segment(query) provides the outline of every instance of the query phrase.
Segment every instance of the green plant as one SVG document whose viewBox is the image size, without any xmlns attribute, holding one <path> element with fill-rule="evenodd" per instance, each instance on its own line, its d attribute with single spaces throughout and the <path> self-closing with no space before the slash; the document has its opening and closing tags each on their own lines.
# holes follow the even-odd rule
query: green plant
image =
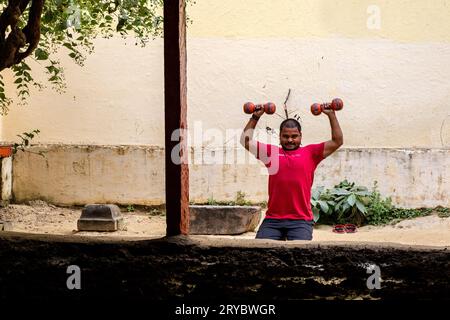
<svg viewBox="0 0 450 320">
<path fill-rule="evenodd" d="M 246 195 L 244 192 L 240 191 L 239 190 L 236 194 L 235 206 L 236 205 L 242 206 L 251 205 L 251 202 L 245 199 Z"/>
<path fill-rule="evenodd" d="M 311 202 L 314 220 L 317 224 L 320 218 L 322 223 L 329 223 L 331 219 L 330 217 L 333 211 L 333 209 L 336 204 L 333 200 L 328 190 L 324 190 L 324 186 L 320 186 L 313 189 L 312 192 L 312 197 Z"/>
<path fill-rule="evenodd" d="M 36 129 L 30 132 L 23 132 L 22 134 L 16 135 L 22 140 L 18 143 L 14 143 L 12 147 L 12 151 L 14 155 L 15 154 L 19 151 L 25 152 L 26 151 L 40 155 L 45 157 L 43 151 L 35 152 L 29 151 L 31 150 L 26 150 L 31 144 L 31 140 L 33 140 L 40 132 L 40 130 Z"/>
<path fill-rule="evenodd" d="M 219 203 L 212 197 L 214 196 L 210 196 L 207 201 L 207 205 L 216 205 Z"/>
<path fill-rule="evenodd" d="M 127 212 L 134 212 L 135 210 L 134 205 L 131 204 L 127 206 Z"/>
<path fill-rule="evenodd" d="M 377 181 L 375 181 L 370 199 L 370 203 L 368 207 L 368 212 L 366 216 L 368 224 L 378 225 L 387 223 L 392 220 L 391 215 L 394 208 L 391 197 L 383 199 L 378 191 L 378 185 Z"/>
<path fill-rule="evenodd" d="M 149 216 L 161 216 L 165 215 L 165 214 L 164 210 L 159 209 L 155 208 L 153 208 L 149 210 Z"/>
<path fill-rule="evenodd" d="M 315 188 L 312 192 L 312 198 L 311 203 L 315 221 L 317 222 L 321 216 L 325 216 L 321 219 L 325 222 L 340 223 L 353 223 L 357 225 L 361 225 L 367 220 L 366 216 L 367 212 L 367 206 L 369 202 L 369 198 L 371 194 L 365 186 L 357 186 L 354 182 L 350 183 L 346 179 L 330 190 L 324 190 L 324 187 Z"/>
<path fill-rule="evenodd" d="M 438 216 L 441 218 L 445 218 L 450 217 L 450 208 L 446 208 L 439 206 L 435 208 L 435 211 L 438 212 Z"/>
<path fill-rule="evenodd" d="M 442 207 L 430 208 L 420 208 L 412 209 L 395 207 L 392 203 L 391 197 L 383 198 L 378 190 L 377 180 L 374 184 L 372 192 L 368 192 L 366 187 L 358 186 L 345 180 L 331 189 L 324 189 L 323 185 L 312 190 L 311 205 L 316 223 L 320 218 L 320 223 L 328 224 L 345 223 L 380 225 L 397 222 L 401 220 L 414 218 L 422 216 L 426 216 L 436 211 L 440 217 L 450 217 L 450 209 Z"/>
</svg>

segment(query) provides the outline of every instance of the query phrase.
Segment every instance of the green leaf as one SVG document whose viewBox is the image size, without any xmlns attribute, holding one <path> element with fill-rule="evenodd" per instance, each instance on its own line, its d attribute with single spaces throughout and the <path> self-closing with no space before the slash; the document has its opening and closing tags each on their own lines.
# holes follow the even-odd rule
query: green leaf
<svg viewBox="0 0 450 320">
<path fill-rule="evenodd" d="M 69 49 L 70 50 L 74 50 L 74 49 L 71 43 L 67 42 L 66 42 L 62 44 L 64 45 L 63 46 Z"/>
<path fill-rule="evenodd" d="M 354 206 L 356 201 L 356 197 L 355 194 L 351 194 L 347 199 L 347 204 L 351 206 Z"/>
<path fill-rule="evenodd" d="M 351 206 L 346 202 L 344 204 L 343 203 L 342 212 L 346 212 Z"/>
<path fill-rule="evenodd" d="M 320 205 L 321 209 L 324 213 L 327 213 L 329 209 L 329 208 L 326 202 L 324 201 L 318 201 L 319 205 Z"/>
<path fill-rule="evenodd" d="M 367 213 L 367 209 L 364 205 L 364 204 L 357 200 L 356 203 L 356 205 L 359 211 L 365 214 Z"/>
<path fill-rule="evenodd" d="M 332 192 L 333 194 L 338 195 L 348 195 L 352 193 L 347 190 L 340 188 L 335 188 Z"/>
<path fill-rule="evenodd" d="M 43 50 L 39 48 L 37 48 L 35 52 L 35 56 L 37 60 L 47 60 L 49 57 L 48 53 Z"/>
<path fill-rule="evenodd" d="M 373 193 L 366 191 L 359 191 L 354 193 L 357 195 L 362 196 L 369 196 Z"/>
<path fill-rule="evenodd" d="M 317 212 L 313 210 L 313 219 L 316 224 L 317 222 L 320 218 L 320 213 L 318 210 Z"/>
</svg>

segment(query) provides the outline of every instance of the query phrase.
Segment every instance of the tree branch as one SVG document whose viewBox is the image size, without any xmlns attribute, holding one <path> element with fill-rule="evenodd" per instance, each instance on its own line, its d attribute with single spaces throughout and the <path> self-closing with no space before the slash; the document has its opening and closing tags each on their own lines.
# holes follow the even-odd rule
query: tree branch
<svg viewBox="0 0 450 320">
<path fill-rule="evenodd" d="M 25 58 L 30 55 L 37 46 L 40 38 L 40 28 L 41 16 L 45 0 L 13 0 L 9 0 L 8 5 L 4 10 L 0 17 L 0 71 L 11 66 L 19 63 Z M 18 24 L 20 18 L 30 2 L 31 1 L 31 5 L 27 25 L 21 30 L 19 29 Z M 11 31 L 7 37 L 6 35 L 6 31 L 9 25 Z M 23 52 L 19 51 L 28 44 L 28 48 Z"/>
</svg>

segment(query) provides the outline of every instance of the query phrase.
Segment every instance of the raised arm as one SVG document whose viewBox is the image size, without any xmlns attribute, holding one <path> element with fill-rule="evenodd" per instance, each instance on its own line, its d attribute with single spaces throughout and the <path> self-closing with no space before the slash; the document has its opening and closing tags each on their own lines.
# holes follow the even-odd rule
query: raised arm
<svg viewBox="0 0 450 320">
<path fill-rule="evenodd" d="M 260 109 L 260 110 L 255 111 L 252 115 L 244 129 L 241 135 L 240 140 L 241 145 L 247 150 L 250 150 L 250 145 L 254 143 L 253 147 L 254 147 L 256 143 L 253 139 L 254 130 L 260 117 L 264 114 L 264 109 Z"/>
<path fill-rule="evenodd" d="M 341 146 L 343 145 L 343 134 L 338 121 L 334 110 L 330 109 L 323 110 L 323 112 L 324 113 L 328 116 L 330 122 L 332 139 L 328 141 L 325 142 L 323 157 L 325 158 L 332 154 L 335 151 Z"/>
</svg>

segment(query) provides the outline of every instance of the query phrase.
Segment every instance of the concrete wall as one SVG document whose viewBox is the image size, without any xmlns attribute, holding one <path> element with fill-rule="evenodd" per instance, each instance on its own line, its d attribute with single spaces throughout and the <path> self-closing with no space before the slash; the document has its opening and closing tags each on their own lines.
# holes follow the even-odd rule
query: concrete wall
<svg viewBox="0 0 450 320">
<path fill-rule="evenodd" d="M 188 117 L 193 147 L 199 150 L 210 148 L 218 151 L 239 148 L 232 136 L 227 139 L 215 139 L 204 131 L 223 132 L 242 128 L 249 117 L 241 112 L 245 101 L 272 101 L 282 107 L 289 87 L 293 90 L 287 104 L 292 115 L 297 114 L 302 118 L 304 144 L 328 140 L 330 135 L 327 117 L 313 117 L 308 110 L 311 103 L 341 97 L 345 103 L 344 110 L 337 114 L 344 132 L 347 161 L 337 176 L 323 170 L 323 178 L 317 178 L 328 186 L 342 177 L 353 176 L 368 186 L 378 179 L 381 190 L 393 194 L 401 204 L 409 206 L 448 204 L 449 184 L 443 180 L 439 185 L 439 176 L 445 177 L 443 167 L 450 144 L 450 1 L 404 0 L 400 1 L 294 0 L 272 1 L 255 0 L 241 1 L 198 0 L 188 8 L 193 24 L 188 26 Z M 14 192 L 18 200 L 41 196 L 63 203 L 90 200 L 100 201 L 106 195 L 116 202 L 159 202 L 164 191 L 162 174 L 163 152 L 159 151 L 150 157 L 147 150 L 161 150 L 163 146 L 163 39 L 155 39 L 144 49 L 134 45 L 133 39 L 98 39 L 95 52 L 87 60 L 84 68 L 73 65 L 61 52 L 68 87 L 67 92 L 61 95 L 48 89 L 41 92 L 33 91 L 27 106 L 12 106 L 10 114 L 0 119 L 2 141 L 17 141 L 16 134 L 38 128 L 42 132 L 35 141 L 45 146 L 50 144 L 48 168 L 33 155 L 18 155 L 14 162 L 15 179 Z M 254 200 L 263 200 L 265 193 L 263 178 L 247 181 L 248 173 L 257 170 L 255 166 L 234 167 L 230 165 L 211 167 L 194 165 L 191 169 L 191 198 L 232 198 L 237 190 L 244 190 Z M 88 161 L 88 154 L 95 158 L 94 168 L 83 173 L 74 171 L 72 162 Z M 258 126 L 277 128 L 282 118 L 276 115 L 263 117 Z M 387 174 L 382 170 L 397 157 L 406 158 L 397 169 L 390 166 Z M 356 163 L 367 172 L 363 175 L 354 171 Z M 130 150 L 120 157 L 113 150 L 122 149 Z M 132 173 L 128 178 L 120 169 L 123 165 Z M 84 145 L 99 145 L 86 154 Z M 11 81 L 7 81 L 9 94 L 15 92 Z M 153 170 L 158 171 L 155 184 L 151 178 Z M 118 181 L 122 181 L 128 188 L 123 192 Z M 81 191 L 87 180 L 93 186 Z M 202 128 L 200 136 L 194 132 L 197 125 Z M 45 80 L 45 76 L 38 73 L 35 78 Z M 5 79 L 11 79 L 11 74 L 5 73 Z M 435 151 L 439 161 L 432 160 Z M 45 186 L 47 177 L 52 183 Z M 131 147 L 113 147 L 124 144 Z M 46 167 L 43 173 L 36 169 Z"/>
<path fill-rule="evenodd" d="M 164 203 L 164 150 L 160 148 L 137 146 L 82 146 L 50 145 L 32 149 L 34 152 L 45 151 L 45 157 L 32 153 L 19 153 L 14 160 L 13 191 L 16 202 L 22 202 L 38 198 L 54 203 L 67 205 L 91 203 L 107 203 L 152 205 Z M 370 187 L 377 181 L 382 194 L 391 196 L 396 204 L 406 207 L 433 207 L 438 205 L 450 207 L 450 199 L 448 193 L 450 186 L 450 151 L 435 149 L 412 150 L 404 149 L 343 149 L 323 161 L 316 170 L 315 184 L 329 187 L 345 178 Z M 247 200 L 260 201 L 267 201 L 267 173 L 265 168 L 241 149 L 228 149 L 223 152 L 219 150 L 202 150 L 192 149 L 190 156 L 190 200 L 200 202 L 207 201 L 209 197 L 218 200 L 234 200 L 238 191 L 245 192 Z"/>
</svg>

